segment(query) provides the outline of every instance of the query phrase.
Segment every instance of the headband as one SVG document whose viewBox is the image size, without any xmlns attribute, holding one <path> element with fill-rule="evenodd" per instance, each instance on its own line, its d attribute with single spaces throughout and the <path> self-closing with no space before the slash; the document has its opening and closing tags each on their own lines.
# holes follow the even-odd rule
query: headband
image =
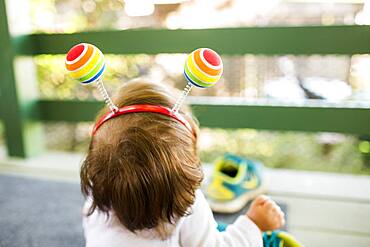
<svg viewBox="0 0 370 247">
<path fill-rule="evenodd" d="M 214 86 L 219 80 L 223 71 L 223 66 L 221 58 L 216 52 L 208 48 L 199 48 L 189 54 L 185 62 L 184 73 L 187 83 L 181 94 L 172 109 L 162 106 L 141 104 L 137 105 L 125 106 L 119 109 L 112 101 L 101 79 L 106 67 L 103 53 L 94 45 L 86 43 L 81 43 L 72 47 L 67 54 L 65 64 L 70 76 L 85 85 L 94 82 L 108 107 L 111 111 L 100 118 L 94 127 L 92 133 L 93 137 L 102 124 L 111 119 L 125 114 L 145 112 L 155 113 L 165 115 L 174 119 L 183 125 L 193 134 L 193 130 L 189 122 L 178 112 L 186 97 L 194 86 L 201 88 L 206 88 Z"/>
<path fill-rule="evenodd" d="M 95 134 L 102 124 L 111 119 L 121 115 L 132 113 L 138 113 L 142 112 L 157 113 L 163 115 L 169 116 L 169 117 L 173 118 L 185 126 L 190 132 L 194 134 L 191 126 L 187 120 L 180 114 L 178 112 L 174 112 L 169 108 L 163 106 L 151 105 L 139 104 L 141 105 L 133 105 L 125 106 L 121 108 L 114 112 L 113 111 L 109 112 L 99 119 L 99 120 L 96 124 L 93 129 L 92 135 L 94 136 Z"/>
</svg>

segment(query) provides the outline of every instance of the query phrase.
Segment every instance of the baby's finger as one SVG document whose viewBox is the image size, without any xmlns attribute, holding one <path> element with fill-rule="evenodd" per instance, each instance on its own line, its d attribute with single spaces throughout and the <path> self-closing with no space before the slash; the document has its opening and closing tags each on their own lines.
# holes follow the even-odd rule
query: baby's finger
<svg viewBox="0 0 370 247">
<path fill-rule="evenodd" d="M 272 209 L 270 210 L 274 211 L 272 212 L 278 215 L 280 214 L 280 213 L 277 207 L 272 207 Z"/>
<path fill-rule="evenodd" d="M 278 216 L 275 217 L 276 227 L 276 228 L 280 228 L 284 225 L 285 221 L 284 218 L 283 218 L 278 215 Z"/>
<path fill-rule="evenodd" d="M 271 200 L 267 200 L 263 206 L 268 210 L 271 210 L 277 207 L 277 204 L 273 201 L 270 199 Z"/>
<path fill-rule="evenodd" d="M 284 217 L 282 220 L 282 225 L 283 227 L 286 223 L 286 221 Z"/>
<path fill-rule="evenodd" d="M 282 207 L 278 206 L 278 211 L 283 214 L 284 214 L 284 213 L 281 208 Z"/>
<path fill-rule="evenodd" d="M 282 213 L 277 210 L 276 208 L 272 208 L 270 211 L 272 217 L 279 219 L 279 220 L 283 218 L 284 217 Z"/>
<path fill-rule="evenodd" d="M 267 201 L 269 200 L 269 197 L 265 195 L 261 195 L 257 197 L 253 202 L 253 204 L 262 205 Z"/>
<path fill-rule="evenodd" d="M 283 227 L 285 224 L 285 219 L 283 218 L 281 218 L 279 224 L 280 222 L 280 224 L 279 228 Z"/>
<path fill-rule="evenodd" d="M 282 211 L 280 214 L 279 212 L 280 223 L 281 221 L 281 226 L 284 226 L 285 224 L 285 215 Z"/>
<path fill-rule="evenodd" d="M 285 214 L 284 213 L 279 206 L 277 206 L 273 208 L 273 211 L 278 214 L 284 216 Z"/>
</svg>

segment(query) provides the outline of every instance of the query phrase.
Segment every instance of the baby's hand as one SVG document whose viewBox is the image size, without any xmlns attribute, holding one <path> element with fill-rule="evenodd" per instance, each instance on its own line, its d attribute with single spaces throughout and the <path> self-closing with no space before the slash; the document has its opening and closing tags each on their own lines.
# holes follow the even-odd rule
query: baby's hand
<svg viewBox="0 0 370 247">
<path fill-rule="evenodd" d="M 271 199 L 265 195 L 261 195 L 256 198 L 252 203 L 246 215 L 258 226 L 261 231 L 266 231 L 273 230 L 277 229 L 281 227 L 285 224 L 284 214 L 278 205 Z"/>
</svg>

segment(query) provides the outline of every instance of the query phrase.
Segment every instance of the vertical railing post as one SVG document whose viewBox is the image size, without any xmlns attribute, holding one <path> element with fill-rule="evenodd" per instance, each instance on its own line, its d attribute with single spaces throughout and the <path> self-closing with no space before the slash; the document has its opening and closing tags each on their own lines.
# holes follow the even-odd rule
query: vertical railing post
<svg viewBox="0 0 370 247">
<path fill-rule="evenodd" d="M 26 157 L 42 149 L 42 133 L 40 124 L 36 123 L 29 119 L 27 114 L 35 102 L 35 97 L 36 81 L 29 69 L 26 69 L 18 74 L 21 76 L 16 76 L 15 63 L 15 55 L 12 43 L 11 35 L 9 30 L 6 5 L 4 0 L 0 0 L 0 66 L 1 70 L 0 75 L 0 107 L 2 114 L 2 118 L 5 129 L 5 139 L 9 156 Z M 16 77 L 24 78 L 28 78 L 27 81 L 22 80 L 17 83 Z"/>
</svg>

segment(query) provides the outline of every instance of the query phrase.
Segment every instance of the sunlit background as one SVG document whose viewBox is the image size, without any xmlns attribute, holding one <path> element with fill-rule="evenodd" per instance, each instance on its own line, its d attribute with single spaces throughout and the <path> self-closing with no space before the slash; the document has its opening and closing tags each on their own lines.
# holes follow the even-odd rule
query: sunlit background
<svg viewBox="0 0 370 247">
<path fill-rule="evenodd" d="M 27 28 L 33 32 L 62 33 L 111 29 L 120 30 L 136 28 L 198 29 L 205 28 L 257 26 L 336 25 L 359 25 L 370 24 L 370 1 L 353 0 L 349 1 L 261 0 L 257 1 L 235 0 L 200 0 L 196 1 L 176 0 L 86 0 L 30 0 L 31 22 Z M 370 55 L 340 56 L 331 55 L 325 56 L 314 55 L 308 56 L 270 56 L 246 55 L 244 56 L 223 56 L 225 66 L 223 79 L 216 87 L 206 90 L 196 89 L 191 92 L 191 96 L 222 96 L 243 97 L 252 101 L 264 101 L 280 103 L 302 103 L 314 101 L 336 105 L 366 106 L 370 105 Z M 219 155 L 225 152 L 231 152 L 262 160 L 266 166 L 298 169 L 370 174 L 370 137 L 327 133 L 275 132 L 250 129 L 231 130 L 202 128 L 200 139 L 201 158 L 205 162 L 211 162 Z M 119 55 L 106 55 L 107 70 L 103 78 L 108 89 L 112 94 L 123 83 L 133 78 L 143 76 L 154 81 L 163 81 L 180 89 L 184 86 L 183 70 L 184 54 L 171 54 L 149 55 L 142 54 L 125 56 Z M 48 99 L 101 99 L 95 88 L 87 90 L 67 76 L 63 65 L 64 57 L 59 55 L 44 55 L 34 57 L 37 70 L 40 97 Z M 92 123 L 46 123 L 47 149 L 80 152 L 85 152 L 89 141 L 89 135 Z M 25 24 L 19 24 L 22 13 L 21 8 L 16 16 L 10 16 L 10 23 L 13 32 L 21 31 Z M 5 141 L 0 138 L 0 145 Z M 8 1 L 11 9 L 12 1 Z M 0 133 L 4 132 L 0 125 Z"/>
<path fill-rule="evenodd" d="M 271 38 L 276 30 L 287 30 L 292 39 L 297 30 L 302 30 L 307 38 L 309 30 L 321 30 L 316 42 L 289 43 L 301 49 L 297 54 L 315 53 L 319 47 L 329 54 L 331 40 L 335 52 L 341 51 L 338 47 L 344 46 L 350 49 L 349 53 L 355 53 L 358 45 L 367 48 L 366 41 L 350 39 L 350 44 L 337 43 L 331 30 L 336 30 L 338 36 L 344 37 L 343 32 L 358 30 L 357 37 L 369 37 L 369 27 L 352 27 L 358 25 L 370 25 L 370 0 L 129 0 L 5 0 L 0 0 L 0 14 L 5 3 L 11 36 L 0 27 L 0 40 L 9 41 L 16 55 L 13 62 L 6 51 L 0 54 L 0 61 L 10 66 L 4 73 L 7 84 L 0 84 L 0 109 L 7 131 L 0 120 L 0 246 L 83 246 L 84 242 L 81 221 L 81 208 L 84 200 L 80 191 L 79 169 L 87 151 L 93 122 L 59 122 L 60 118 L 89 119 L 89 112 L 98 104 L 85 102 L 88 109 L 81 118 L 75 118 L 63 107 L 71 103 L 72 107 L 78 106 L 78 101 L 103 101 L 95 86 L 83 86 L 66 74 L 63 55 L 34 55 L 34 52 L 57 53 L 67 51 L 53 44 L 67 42 L 76 38 L 88 37 L 84 42 L 103 40 L 102 47 L 107 67 L 103 77 L 105 86 L 111 95 L 129 80 L 139 77 L 155 82 L 159 81 L 182 90 L 186 83 L 183 73 L 185 54 L 149 54 L 125 55 L 108 54 L 104 49 L 109 49 L 121 42 L 125 47 L 125 40 L 110 42 L 104 35 L 105 31 L 116 30 L 147 29 L 144 36 L 159 40 L 159 32 L 149 29 L 206 29 L 201 34 L 221 33 L 208 29 L 225 28 L 231 32 L 230 28 L 239 28 L 243 31 L 263 30 Z M 304 130 L 331 129 L 322 118 L 336 116 L 341 112 L 368 120 L 370 105 L 370 54 L 349 55 L 255 55 L 258 51 L 252 49 L 253 54 L 239 55 L 222 55 L 224 73 L 218 85 L 206 90 L 198 88 L 192 90 L 187 102 L 226 102 L 232 104 L 233 111 L 238 112 L 238 104 L 245 104 L 243 110 L 262 109 L 261 115 L 266 116 L 267 108 L 275 109 L 267 127 L 287 130 L 279 131 L 240 129 L 204 128 L 202 124 L 211 126 L 215 118 L 218 126 L 222 126 L 222 119 L 217 120 L 225 111 L 219 111 L 220 116 L 207 112 L 209 118 L 199 115 L 201 130 L 199 140 L 200 157 L 204 165 L 205 185 L 213 169 L 212 163 L 221 155 L 228 152 L 259 160 L 266 166 L 275 169 L 265 169 L 262 176 L 268 185 L 267 194 L 281 206 L 287 217 L 286 230 L 307 246 L 370 247 L 370 133 L 363 135 L 335 133 L 289 131 L 290 127 Z M 356 122 L 356 118 L 333 122 L 332 129 L 349 133 L 370 132 L 370 123 Z M 249 115 L 235 116 L 235 126 L 252 126 L 263 128 L 259 111 Z M 274 40 L 262 40 L 276 50 L 273 54 L 285 54 L 279 48 L 280 33 L 275 44 Z M 135 31 L 111 33 L 137 38 Z M 155 46 L 170 52 L 162 43 L 146 49 L 157 53 Z M 294 108 L 294 116 L 274 121 L 276 117 L 286 116 Z M 11 108 L 6 99 L 19 104 L 19 109 Z M 240 48 L 244 45 L 237 41 L 226 45 Z M 233 215 L 221 215 L 221 220 L 238 216 L 240 212 Z M 260 42 L 252 39 L 239 54 L 254 43 Z M 11 61 L 14 66 L 14 82 L 11 77 Z M 201 114 L 201 106 L 195 106 L 195 114 Z M 14 127 L 10 109 L 14 109 L 15 118 Z M 326 42 L 324 47 L 319 46 L 320 38 Z M 308 119 L 312 106 L 314 119 Z M 358 123 L 362 130 L 350 128 Z M 13 157 L 23 152 L 26 158 Z M 186 46 L 175 43 L 176 50 Z M 48 114 L 62 114 L 55 119 Z M 2 49 L 8 48 L 6 43 L 0 43 Z M 206 109 L 214 109 L 209 103 Z M 3 98 L 5 92 L 11 96 Z M 278 27 L 261 29 L 257 27 Z M 51 106 L 62 107 L 54 110 Z M 282 40 L 290 40 L 285 35 Z"/>
</svg>

